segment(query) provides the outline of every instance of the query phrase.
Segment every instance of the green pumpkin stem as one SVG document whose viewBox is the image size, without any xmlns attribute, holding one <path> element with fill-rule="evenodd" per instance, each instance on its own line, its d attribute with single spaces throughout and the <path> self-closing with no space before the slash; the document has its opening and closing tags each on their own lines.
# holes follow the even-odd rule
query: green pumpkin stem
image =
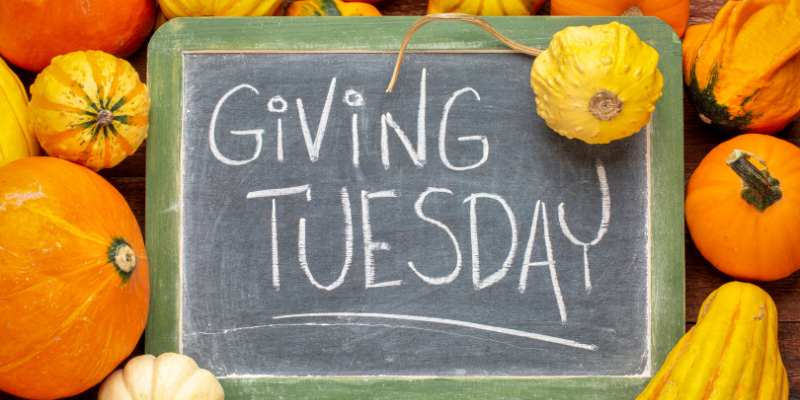
<svg viewBox="0 0 800 400">
<path fill-rule="evenodd" d="M 135 253 L 130 244 L 124 238 L 115 238 L 112 242 L 108 250 L 108 262 L 114 266 L 122 278 L 123 282 L 126 282 L 133 272 L 133 271 L 137 264 L 137 258 Z"/>
<path fill-rule="evenodd" d="M 750 158 L 754 158 L 767 168 L 766 164 L 753 154 L 742 150 L 734 150 L 729 156 L 726 162 L 743 181 L 743 188 L 741 194 L 742 198 L 748 203 L 756 207 L 759 211 L 763 211 L 782 197 L 779 181 L 770 175 L 767 169 L 761 170 L 749 161 Z"/>
<path fill-rule="evenodd" d="M 481 18 L 472 15 L 459 13 L 440 13 L 436 14 L 430 14 L 420 18 L 412 24 L 402 41 L 392 78 L 386 92 L 392 91 L 398 77 L 404 53 L 407 46 L 412 36 L 424 25 L 432 21 L 451 20 L 466 22 L 479 27 L 487 32 L 499 40 L 508 47 L 518 52 L 534 56 L 541 54 L 543 50 L 533 48 L 515 42 L 501 34 L 496 30 L 487 22 Z"/>
</svg>

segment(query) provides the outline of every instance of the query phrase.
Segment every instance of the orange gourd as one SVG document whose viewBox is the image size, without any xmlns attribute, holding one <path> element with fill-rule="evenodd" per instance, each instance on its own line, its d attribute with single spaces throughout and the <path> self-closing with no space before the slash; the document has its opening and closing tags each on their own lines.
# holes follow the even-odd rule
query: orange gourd
<svg viewBox="0 0 800 400">
<path fill-rule="evenodd" d="M 719 270 L 738 279 L 764 281 L 783 278 L 800 269 L 800 173 L 800 149 L 789 142 L 766 135 L 750 134 L 736 137 L 715 147 L 703 160 L 693 174 L 689 181 L 685 206 L 686 221 L 692 238 L 700 252 Z"/>
<path fill-rule="evenodd" d="M 285 16 L 381 16 L 382 14 L 371 4 L 356 2 L 347 3 L 339 0 L 300 0 L 292 3 L 285 11 Z"/>
<path fill-rule="evenodd" d="M 39 74 L 30 89 L 32 97 L 29 106 L 29 118 L 32 132 L 37 138 L 43 149 L 50 155 L 75 162 L 95 170 L 113 167 L 137 150 L 148 134 L 150 101 L 148 89 L 139 79 L 137 73 L 128 62 L 101 52 L 89 51 L 72 53 L 54 58 L 50 66 Z"/>
<path fill-rule="evenodd" d="M 40 71 L 48 65 L 53 57 L 77 51 L 96 50 L 102 51 L 124 58 L 135 52 L 149 35 L 154 24 L 156 4 L 155 0 L 12 0 L 3 2 L 0 11 L 0 53 L 9 62 L 23 68 L 34 71 Z"/>
<path fill-rule="evenodd" d="M 688 29 L 683 44 L 683 71 L 688 95 L 703 121 L 719 129 L 733 134 L 748 133 L 762 133 L 771 134 L 779 131 L 800 114 L 800 10 L 800 0 L 761 0 L 757 1 L 730 1 L 720 10 L 712 24 L 695 25 Z"/>
<path fill-rule="evenodd" d="M 688 19 L 690 0 L 615 0 L 607 1 L 585 0 L 551 0 L 551 15 L 570 16 L 651 16 L 659 18 L 671 26 L 679 37 L 683 37 Z"/>
<path fill-rule="evenodd" d="M 509 16 L 532 15 L 536 14 L 543 5 L 545 0 L 429 0 L 428 5 L 427 14 L 444 13 L 460 13 L 483 16 Z"/>
<path fill-rule="evenodd" d="M 131 353 L 144 330 L 149 306 L 149 267 L 140 230 L 132 211 L 118 191 L 100 176 L 85 167 L 52 157 L 32 157 L 17 160 L 0 167 L 0 301 L 0 391 L 31 399 L 54 399 L 78 394 L 97 384 Z"/>
</svg>

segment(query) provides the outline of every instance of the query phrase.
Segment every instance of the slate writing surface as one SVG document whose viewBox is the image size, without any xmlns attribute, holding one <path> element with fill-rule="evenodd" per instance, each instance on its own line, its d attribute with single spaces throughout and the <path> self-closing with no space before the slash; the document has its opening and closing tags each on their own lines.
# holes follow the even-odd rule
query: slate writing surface
<svg viewBox="0 0 800 400">
<path fill-rule="evenodd" d="M 397 55 L 376 53 L 189 53 L 184 54 L 184 120 L 182 154 L 181 350 L 219 377 L 268 376 L 623 376 L 649 374 L 650 353 L 648 319 L 649 284 L 647 130 L 607 145 L 590 145 L 555 134 L 536 114 L 533 92 L 528 82 L 532 58 L 510 53 L 407 53 L 395 92 L 384 93 Z"/>
</svg>

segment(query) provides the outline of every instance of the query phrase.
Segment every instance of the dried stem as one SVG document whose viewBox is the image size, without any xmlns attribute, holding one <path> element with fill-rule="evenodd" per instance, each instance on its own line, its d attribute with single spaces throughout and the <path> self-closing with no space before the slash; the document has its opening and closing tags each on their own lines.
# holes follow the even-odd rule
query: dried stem
<svg viewBox="0 0 800 400">
<path fill-rule="evenodd" d="M 466 22 L 482 28 L 510 48 L 518 52 L 534 56 L 541 54 L 542 50 L 522 45 L 513 41 L 501 34 L 496 30 L 487 22 L 481 18 L 472 15 L 457 13 L 441 13 L 427 15 L 414 22 L 405 36 L 402 42 L 395 68 L 388 88 L 385 92 L 391 92 L 397 80 L 403 57 L 406 48 L 412 36 L 424 25 L 432 21 L 447 20 L 452 20 Z"/>
</svg>

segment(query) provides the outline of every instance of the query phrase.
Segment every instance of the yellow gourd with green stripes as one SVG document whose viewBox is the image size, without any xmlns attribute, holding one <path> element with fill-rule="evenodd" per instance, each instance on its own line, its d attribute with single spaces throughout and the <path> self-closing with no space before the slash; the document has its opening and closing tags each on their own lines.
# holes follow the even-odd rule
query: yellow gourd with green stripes
<svg viewBox="0 0 800 400">
<path fill-rule="evenodd" d="M 32 97 L 29 106 L 29 115 L 31 130 L 43 148 L 49 155 L 72 161 L 95 170 L 112 167 L 118 164 L 127 156 L 133 154 L 147 136 L 150 101 L 148 89 L 139 79 L 137 73 L 128 62 L 105 53 L 96 51 L 71 53 L 53 58 L 50 65 L 39 74 L 31 88 Z"/>
</svg>

